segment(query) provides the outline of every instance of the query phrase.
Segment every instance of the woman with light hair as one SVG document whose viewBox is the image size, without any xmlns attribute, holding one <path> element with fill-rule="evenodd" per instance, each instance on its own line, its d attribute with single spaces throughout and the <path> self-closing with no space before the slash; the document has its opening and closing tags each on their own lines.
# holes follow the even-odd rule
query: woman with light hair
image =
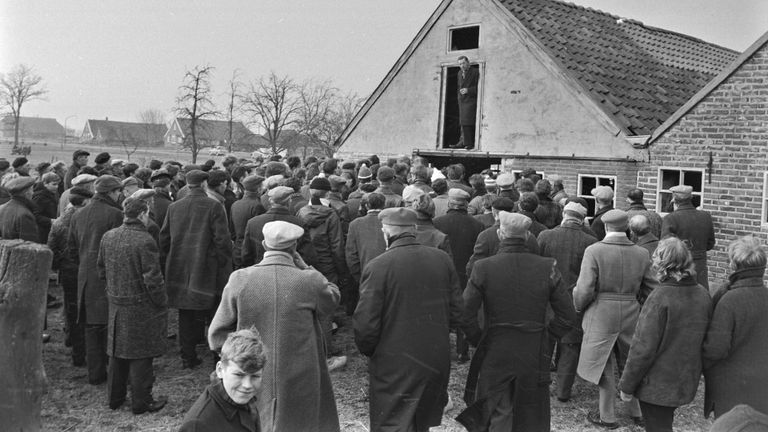
<svg viewBox="0 0 768 432">
<path fill-rule="evenodd" d="M 713 410 L 717 418 L 739 404 L 746 404 L 763 413 L 768 413 L 768 342 L 768 291 L 763 281 L 766 265 L 766 254 L 760 241 L 751 235 L 734 240 L 727 248 L 731 272 L 724 286 L 713 295 L 714 308 L 712 320 L 709 326 L 703 348 L 705 367 L 706 388 L 704 410 L 707 417 Z"/>
<path fill-rule="evenodd" d="M 633 397 L 638 399 L 645 424 L 646 431 L 671 431 L 675 409 L 692 401 L 696 394 L 702 371 L 701 349 L 709 321 L 711 300 L 707 289 L 697 283 L 692 256 L 683 242 L 674 236 L 661 241 L 652 258 L 652 264 L 660 284 L 648 297 L 641 311 L 619 387 L 623 401 L 629 402 Z"/>
</svg>

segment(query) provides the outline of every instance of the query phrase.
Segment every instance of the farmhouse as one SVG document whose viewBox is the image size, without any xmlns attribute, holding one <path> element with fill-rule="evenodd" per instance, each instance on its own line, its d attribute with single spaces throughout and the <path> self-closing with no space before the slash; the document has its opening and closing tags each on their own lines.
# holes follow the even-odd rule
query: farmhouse
<svg viewBox="0 0 768 432">
<path fill-rule="evenodd" d="M 59 142 L 63 140 L 65 131 L 63 126 L 54 118 L 24 117 L 19 118 L 19 141 L 50 142 Z M 1 122 L 0 133 L 4 140 L 14 140 L 14 135 L 15 122 L 13 116 L 5 116 Z"/>
<path fill-rule="evenodd" d="M 220 146 L 227 147 L 231 139 L 232 144 L 233 150 L 238 150 L 249 151 L 263 144 L 261 137 L 254 134 L 239 121 L 231 122 L 231 138 L 230 137 L 230 122 L 222 120 L 213 120 L 201 119 L 197 121 L 196 134 L 196 138 L 199 148 Z M 164 137 L 165 145 L 181 145 L 185 143 L 185 139 L 191 139 L 191 120 L 188 118 L 175 118 L 171 123 Z"/>
<path fill-rule="evenodd" d="M 670 199 L 669 188 L 682 182 L 694 188 L 694 204 L 711 213 L 715 224 L 716 246 L 709 254 L 709 271 L 713 280 L 723 280 L 728 272 L 726 246 L 737 236 L 752 234 L 759 236 L 765 244 L 768 239 L 768 33 L 766 33 L 652 133 L 648 140 L 649 162 L 640 168 L 637 184 L 649 199 L 649 209 L 653 204 L 659 212 L 667 212 Z"/>
<path fill-rule="evenodd" d="M 167 129 L 164 124 L 139 123 L 104 120 L 98 120 L 88 119 L 85 125 L 80 140 L 81 143 L 99 146 L 120 146 L 129 148 L 144 147 L 158 147 L 163 145 L 163 137 Z"/>
<path fill-rule="evenodd" d="M 638 169 L 649 160 L 649 151 L 644 148 L 649 135 L 738 56 L 734 51 L 681 34 L 647 26 L 639 22 L 556 0 L 443 0 L 340 137 L 339 156 L 356 158 L 376 154 L 387 156 L 409 154 L 425 156 L 436 167 L 460 161 L 473 173 L 490 166 L 514 172 L 530 166 L 546 177 L 558 173 L 569 193 L 583 196 L 593 206 L 590 190 L 597 185 L 610 185 L 617 191 L 615 205 L 623 208 L 626 191 L 636 185 Z M 449 148 L 459 140 L 457 96 L 458 56 L 466 55 L 479 74 L 475 148 L 469 151 Z"/>
</svg>

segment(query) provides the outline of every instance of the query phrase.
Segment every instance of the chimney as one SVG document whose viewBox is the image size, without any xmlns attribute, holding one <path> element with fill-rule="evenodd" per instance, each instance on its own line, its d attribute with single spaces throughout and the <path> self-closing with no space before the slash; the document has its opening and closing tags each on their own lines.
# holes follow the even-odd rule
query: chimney
<svg viewBox="0 0 768 432">
<path fill-rule="evenodd" d="M 105 121 L 109 121 L 109 118 L 107 117 L 105 117 Z"/>
</svg>

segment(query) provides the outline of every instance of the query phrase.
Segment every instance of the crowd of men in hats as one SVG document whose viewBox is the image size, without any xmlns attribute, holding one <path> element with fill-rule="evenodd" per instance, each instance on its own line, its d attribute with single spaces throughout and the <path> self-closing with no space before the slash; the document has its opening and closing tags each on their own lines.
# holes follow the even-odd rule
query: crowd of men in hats
<svg viewBox="0 0 768 432">
<path fill-rule="evenodd" d="M 627 210 L 616 209 L 613 188 L 600 185 L 592 191 L 596 211 L 590 220 L 585 199 L 567 193 L 562 181 L 542 179 L 530 168 L 518 175 L 487 170 L 467 176 L 460 164 L 437 170 L 422 157 L 381 160 L 375 156 L 358 161 L 289 157 L 256 162 L 228 156 L 218 168 L 212 159 L 201 165 L 151 160 L 146 167 L 114 160 L 104 152 L 89 166 L 89 152 L 77 150 L 70 165 L 41 163 L 32 171 L 26 158 L 0 162 L 0 237 L 48 244 L 64 295 L 66 341 L 75 367 L 86 367 L 89 384 L 107 383 L 107 405 L 114 410 L 126 403 L 129 385 L 134 414 L 162 410 L 168 398 L 153 396 L 153 359 L 164 353 L 169 333 L 168 310 L 177 309 L 180 368 L 192 369 L 202 364 L 200 343 L 208 343 L 217 374 L 184 419 L 181 430 L 339 431 L 340 427 L 329 372 L 346 364 L 345 353 L 333 343 L 338 314 L 350 315 L 358 351 L 369 359 L 370 431 L 425 431 L 440 424 L 449 400 L 447 389 L 451 360 L 470 363 L 459 422 L 471 431 L 549 431 L 551 375 L 555 375 L 555 399 L 567 407 L 576 376 L 599 387 L 598 409 L 586 416 L 589 423 L 612 430 L 629 421 L 652 431 L 672 430 L 674 410 L 693 401 L 703 371 L 706 381 L 705 416 L 714 411 L 718 426 L 764 421 L 768 403 L 768 357 L 768 292 L 762 282 L 767 259 L 760 242 L 750 237 L 736 239 L 727 247 L 732 273 L 721 289 L 709 289 L 706 254 L 715 244 L 711 215 L 693 206 L 691 186 L 673 186 L 674 210 L 663 218 L 645 207 L 641 189 L 627 193 Z M 626 403 L 629 419 L 620 421 L 616 411 L 617 391 Z M 456 333 L 454 358 L 450 333 Z"/>
</svg>

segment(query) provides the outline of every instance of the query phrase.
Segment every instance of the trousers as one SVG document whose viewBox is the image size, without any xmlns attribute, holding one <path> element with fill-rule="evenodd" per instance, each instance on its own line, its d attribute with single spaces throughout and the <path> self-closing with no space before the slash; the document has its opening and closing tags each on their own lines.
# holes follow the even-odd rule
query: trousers
<svg viewBox="0 0 768 432">
<path fill-rule="evenodd" d="M 107 383 L 107 391 L 109 399 L 109 406 L 114 409 L 122 404 L 126 399 L 127 391 L 127 387 L 130 381 L 131 391 L 131 404 L 133 410 L 141 410 L 146 408 L 146 406 L 152 402 L 152 387 L 154 382 L 153 365 L 153 358 L 131 359 L 127 359 L 111 357 L 109 363 L 109 371 Z"/>
</svg>

